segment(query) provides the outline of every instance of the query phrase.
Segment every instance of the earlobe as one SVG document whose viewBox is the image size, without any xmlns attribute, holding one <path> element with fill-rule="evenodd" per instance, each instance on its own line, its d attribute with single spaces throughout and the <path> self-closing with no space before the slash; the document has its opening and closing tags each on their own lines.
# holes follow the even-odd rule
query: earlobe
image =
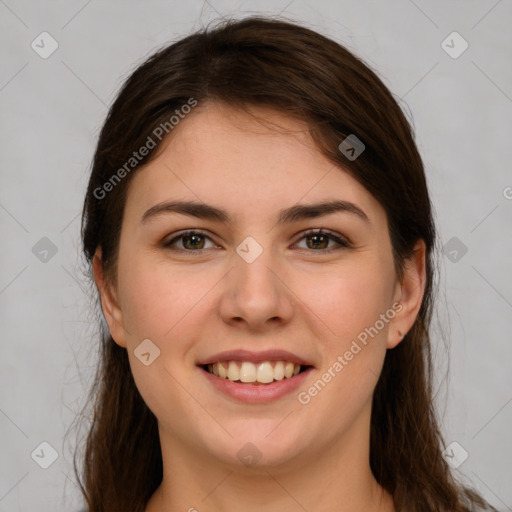
<svg viewBox="0 0 512 512">
<path fill-rule="evenodd" d="M 101 247 L 98 247 L 93 258 L 93 271 L 94 279 L 100 295 L 102 311 L 110 331 L 112 337 L 116 343 L 122 347 L 126 348 L 125 331 L 123 327 L 122 312 L 119 306 L 115 290 L 109 282 L 105 274 L 103 264 Z"/>
<path fill-rule="evenodd" d="M 400 311 L 395 318 L 394 325 L 390 325 L 388 333 L 388 339 L 387 348 L 391 349 L 397 346 L 404 338 L 415 322 L 423 301 L 426 279 L 426 245 L 423 239 L 419 239 L 416 244 L 412 256 L 405 262 L 404 274 L 402 282 L 399 286 L 400 297 L 398 299 L 401 305 Z"/>
</svg>

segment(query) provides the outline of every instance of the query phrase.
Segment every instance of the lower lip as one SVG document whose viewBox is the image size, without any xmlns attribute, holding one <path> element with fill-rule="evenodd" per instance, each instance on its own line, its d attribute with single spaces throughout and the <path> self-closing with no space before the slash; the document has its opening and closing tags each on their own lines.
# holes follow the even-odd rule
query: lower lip
<svg viewBox="0 0 512 512">
<path fill-rule="evenodd" d="M 313 368 L 310 367 L 297 375 L 290 378 L 283 378 L 282 380 L 267 384 L 254 385 L 249 383 L 241 383 L 218 377 L 212 374 L 200 367 L 198 367 L 200 371 L 213 386 L 220 391 L 238 400 L 248 403 L 267 403 L 278 399 L 296 390 L 308 377 Z"/>
</svg>

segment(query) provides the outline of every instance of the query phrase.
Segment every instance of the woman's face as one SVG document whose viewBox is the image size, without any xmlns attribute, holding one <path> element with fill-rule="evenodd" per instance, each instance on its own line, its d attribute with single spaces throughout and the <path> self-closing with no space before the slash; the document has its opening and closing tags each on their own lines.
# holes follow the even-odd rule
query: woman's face
<svg viewBox="0 0 512 512">
<path fill-rule="evenodd" d="M 243 467 L 258 464 L 285 467 L 289 464 L 310 464 L 322 454 L 337 453 L 334 446 L 361 447 L 367 443 L 372 396 L 387 349 L 399 343 L 398 329 L 405 333 L 414 320 L 420 299 L 412 293 L 405 297 L 395 275 L 386 217 L 382 206 L 358 182 L 322 155 L 311 140 L 305 124 L 269 109 L 255 108 L 254 112 L 288 131 L 262 125 L 248 114 L 220 104 L 212 103 L 198 107 L 175 127 L 160 155 L 134 176 L 129 188 L 122 226 L 116 288 L 102 295 L 103 308 L 114 340 L 127 349 L 134 378 L 141 395 L 158 420 L 162 445 L 194 455 L 201 463 Z M 201 364 L 234 361 L 226 370 L 237 382 L 208 373 Z M 308 370 L 295 376 L 281 376 L 287 365 L 275 361 L 302 363 Z M 354 206 L 326 212 L 312 206 L 341 200 Z M 187 214 L 161 205 L 179 201 L 199 204 Z M 415 309 L 399 311 L 401 298 L 414 302 Z M 211 213 L 210 209 L 222 210 L 225 219 Z M 97 258 L 95 268 L 97 282 L 101 282 Z M 272 383 L 252 383 L 255 376 Z M 324 234 L 305 233 L 322 228 Z M 179 237 L 185 230 L 198 233 Z M 219 354 L 230 351 L 246 351 L 239 354 Z"/>
</svg>

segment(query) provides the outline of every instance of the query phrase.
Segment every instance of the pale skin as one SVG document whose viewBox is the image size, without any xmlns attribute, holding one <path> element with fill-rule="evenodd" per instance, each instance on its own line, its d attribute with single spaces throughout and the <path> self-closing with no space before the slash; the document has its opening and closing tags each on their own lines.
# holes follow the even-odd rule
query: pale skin
<svg viewBox="0 0 512 512">
<path fill-rule="evenodd" d="M 372 395 L 387 351 L 394 348 L 412 326 L 420 308 L 425 286 L 425 245 L 420 239 L 400 281 L 395 274 L 385 211 L 372 195 L 352 177 L 321 154 L 311 140 L 305 124 L 270 109 L 256 108 L 252 110 L 289 131 L 264 126 L 245 112 L 211 102 L 199 106 L 175 128 L 157 158 L 136 173 L 131 181 L 122 225 L 116 284 L 105 278 L 99 248 L 93 262 L 94 277 L 101 295 L 103 311 L 115 343 L 127 349 L 136 386 L 158 420 L 164 470 L 163 481 L 147 505 L 146 512 L 182 511 L 317 512 L 395 511 L 390 495 L 376 482 L 369 467 L 369 432 Z M 305 358 L 315 367 L 302 391 L 312 385 L 350 346 L 352 341 L 398 301 L 403 307 L 355 357 L 306 406 L 298 402 L 296 392 L 267 404 L 246 404 L 218 392 L 201 374 L 196 362 L 218 352 L 233 349 L 263 350 L 281 348 Z M 337 199 L 351 202 L 365 212 L 369 221 L 345 211 L 278 225 L 279 210 L 298 204 L 310 204 Z M 142 222 L 142 214 L 155 205 L 169 200 L 191 200 L 225 209 L 232 218 L 231 223 L 166 212 Z M 150 366 L 143 365 L 133 353 L 143 339 L 150 339 L 162 351 Z M 248 264 L 235 250 L 248 235 L 257 241 L 264 251 L 254 262 Z M 315 246 L 311 234 L 304 238 L 305 230 L 321 229 L 349 239 L 353 247 L 341 247 L 329 236 Z M 262 455 L 257 464 L 247 467 L 236 455 L 247 442 L 254 444 Z M 179 238 L 171 248 L 163 246 L 187 228 L 202 231 L 195 243 Z"/>
</svg>

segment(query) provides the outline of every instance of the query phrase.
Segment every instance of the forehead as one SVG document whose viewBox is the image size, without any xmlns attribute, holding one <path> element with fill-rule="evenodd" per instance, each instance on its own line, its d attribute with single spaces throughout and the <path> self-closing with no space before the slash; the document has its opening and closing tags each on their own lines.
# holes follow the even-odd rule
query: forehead
<svg viewBox="0 0 512 512">
<path fill-rule="evenodd" d="M 311 138 L 307 124 L 270 108 L 253 108 L 250 113 L 218 103 L 210 103 L 197 108 L 177 125 L 162 146 L 157 157 L 133 176 L 129 189 L 126 211 L 128 215 L 140 215 L 155 204 L 172 199 L 187 199 L 221 206 L 233 213 L 233 217 L 241 220 L 252 218 L 259 213 L 279 210 L 297 203 L 307 203 L 338 199 L 354 202 L 364 210 L 374 224 L 384 213 L 382 207 L 360 183 L 321 153 Z"/>
</svg>

